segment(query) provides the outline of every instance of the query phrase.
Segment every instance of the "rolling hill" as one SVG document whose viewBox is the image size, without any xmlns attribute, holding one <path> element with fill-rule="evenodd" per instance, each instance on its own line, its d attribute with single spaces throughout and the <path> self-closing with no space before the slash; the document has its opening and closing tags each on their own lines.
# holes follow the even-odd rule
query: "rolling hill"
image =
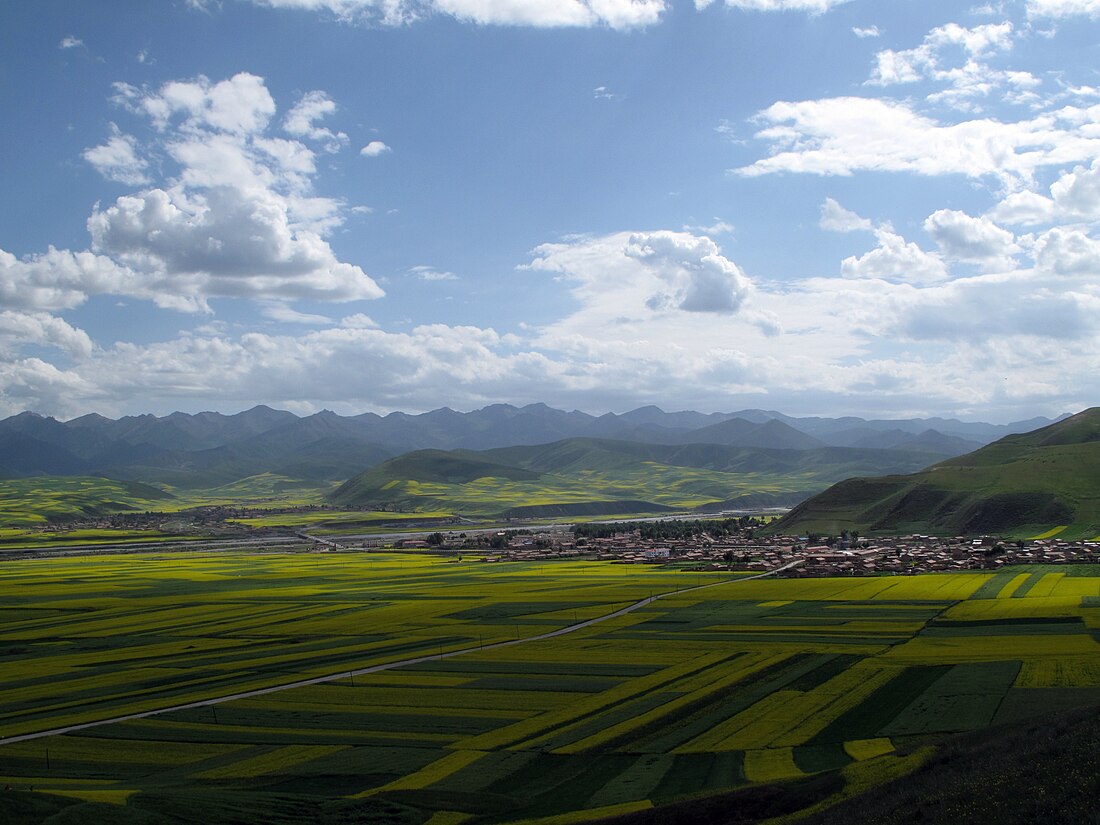
<svg viewBox="0 0 1100 825">
<path fill-rule="evenodd" d="M 926 453 L 852 448 L 770 449 L 708 444 L 668 445 L 606 439 L 575 438 L 544 445 L 507 447 L 483 451 L 416 451 L 382 463 L 348 480 L 329 497 L 334 504 L 345 506 L 395 507 L 410 510 L 447 510 L 467 514 L 520 516 L 614 514 L 661 512 L 670 508 L 718 510 L 723 504 L 741 499 L 755 506 L 792 502 L 853 474 L 892 473 L 924 467 L 930 459 Z"/>
<path fill-rule="evenodd" d="M 1057 531 L 1061 537 L 1091 538 L 1100 533 L 1100 408 L 1093 408 L 1029 433 L 1009 435 L 972 453 L 943 461 L 915 474 L 845 480 L 795 507 L 774 529 L 787 533 L 859 531 L 865 533 L 1000 534 L 1025 537 Z"/>
</svg>

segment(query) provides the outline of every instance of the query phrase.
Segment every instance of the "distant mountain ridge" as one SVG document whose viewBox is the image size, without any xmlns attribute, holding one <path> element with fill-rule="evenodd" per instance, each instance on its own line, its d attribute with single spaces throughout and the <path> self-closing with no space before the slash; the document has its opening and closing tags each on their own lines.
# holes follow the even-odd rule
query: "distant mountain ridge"
<svg viewBox="0 0 1100 825">
<path fill-rule="evenodd" d="M 327 410 L 306 417 L 261 405 L 233 415 L 211 412 L 128 416 L 114 420 L 94 413 L 64 422 L 27 412 L 0 421 L 0 478 L 15 478 L 42 475 L 101 475 L 124 480 L 167 483 L 183 487 L 217 486 L 260 473 L 277 473 L 312 482 L 341 481 L 392 457 L 416 450 L 480 450 L 552 443 L 573 438 L 606 438 L 650 444 L 683 445 L 706 443 L 741 448 L 808 450 L 830 447 L 856 447 L 926 453 L 931 459 L 964 453 L 1005 434 L 1034 428 L 1034 422 L 995 425 L 939 419 L 887 420 L 796 418 L 772 411 L 750 410 L 728 413 L 666 412 L 652 405 L 621 414 L 593 415 L 535 404 L 520 407 L 498 403 L 466 414 L 445 408 L 421 414 L 394 413 L 341 416 Z"/>
</svg>

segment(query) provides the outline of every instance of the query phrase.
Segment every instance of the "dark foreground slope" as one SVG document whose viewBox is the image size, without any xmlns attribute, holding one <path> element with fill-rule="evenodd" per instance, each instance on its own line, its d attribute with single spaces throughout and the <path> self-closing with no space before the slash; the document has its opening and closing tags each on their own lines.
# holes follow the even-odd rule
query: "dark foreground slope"
<svg viewBox="0 0 1100 825">
<path fill-rule="evenodd" d="M 966 736 L 941 745 L 935 757 L 915 773 L 879 787 L 803 821 L 807 825 L 895 825 L 920 821 L 926 825 L 956 825 L 967 822 L 1006 825 L 1076 825 L 1100 821 L 1097 801 L 1100 797 L 1100 712 L 1093 708 L 1052 718 L 1037 719 L 1027 723 Z"/>
<path fill-rule="evenodd" d="M 1064 526 L 1061 537 L 1090 538 L 1100 533 L 1100 408 L 1093 408 L 1030 433 L 1009 436 L 972 453 L 945 461 L 911 475 L 847 479 L 797 506 L 774 528 L 787 533 L 858 531 L 864 532 L 1033 535 Z"/>
<path fill-rule="evenodd" d="M 1081 825 L 1100 821 L 1096 800 L 1100 797 L 1100 709 L 1093 707 L 957 737 L 937 746 L 934 754 L 912 772 L 862 791 L 861 780 L 842 771 L 818 775 L 801 781 L 751 787 L 720 795 L 700 798 L 623 816 L 606 818 L 593 825 L 746 825 L 763 821 L 817 825 L 961 825 L 965 823 L 996 823 L 1000 825 Z M 817 810 L 809 816 L 786 817 L 803 809 Z"/>
</svg>

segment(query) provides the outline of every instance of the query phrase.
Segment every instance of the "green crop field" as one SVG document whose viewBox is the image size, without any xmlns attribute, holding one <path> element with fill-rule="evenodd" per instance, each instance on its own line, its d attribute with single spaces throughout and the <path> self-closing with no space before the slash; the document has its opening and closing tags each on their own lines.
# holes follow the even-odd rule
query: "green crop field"
<svg viewBox="0 0 1100 825">
<path fill-rule="evenodd" d="M 0 566 L 0 732 L 5 738 L 333 674 L 331 681 L 0 745 L 0 780 L 16 790 L 0 797 L 0 819 L 134 822 L 374 822 L 411 823 L 578 822 L 780 783 L 797 806 L 821 809 L 922 767 L 945 737 L 1100 701 L 1100 569 L 1079 567 L 901 577 L 757 580 L 593 562 L 489 563 L 374 554 L 271 555 L 185 555 L 15 561 Z M 614 611 L 653 593 L 670 594 L 636 610 L 562 636 L 490 648 L 493 643 L 530 637 Z M 358 668 L 417 657 L 418 663 L 371 674 L 349 674 Z"/>
</svg>

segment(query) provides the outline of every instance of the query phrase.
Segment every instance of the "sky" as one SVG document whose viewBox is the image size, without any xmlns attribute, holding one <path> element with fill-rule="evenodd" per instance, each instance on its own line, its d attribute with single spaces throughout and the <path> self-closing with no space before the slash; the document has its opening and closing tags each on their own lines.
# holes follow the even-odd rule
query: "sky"
<svg viewBox="0 0 1100 825">
<path fill-rule="evenodd" d="M 792 415 L 949 416 L 1000 422 L 1081 410 L 1100 399 L 1100 0 L 1011 0 L 971 4 L 939 0 L 141 0 L 39 0 L 0 5 L 0 412 L 31 410 L 65 419 L 93 411 L 107 415 L 240 410 L 262 403 L 304 414 L 327 408 L 343 414 L 535 403 L 599 413 L 655 404 L 669 410 L 776 409 Z"/>
</svg>

